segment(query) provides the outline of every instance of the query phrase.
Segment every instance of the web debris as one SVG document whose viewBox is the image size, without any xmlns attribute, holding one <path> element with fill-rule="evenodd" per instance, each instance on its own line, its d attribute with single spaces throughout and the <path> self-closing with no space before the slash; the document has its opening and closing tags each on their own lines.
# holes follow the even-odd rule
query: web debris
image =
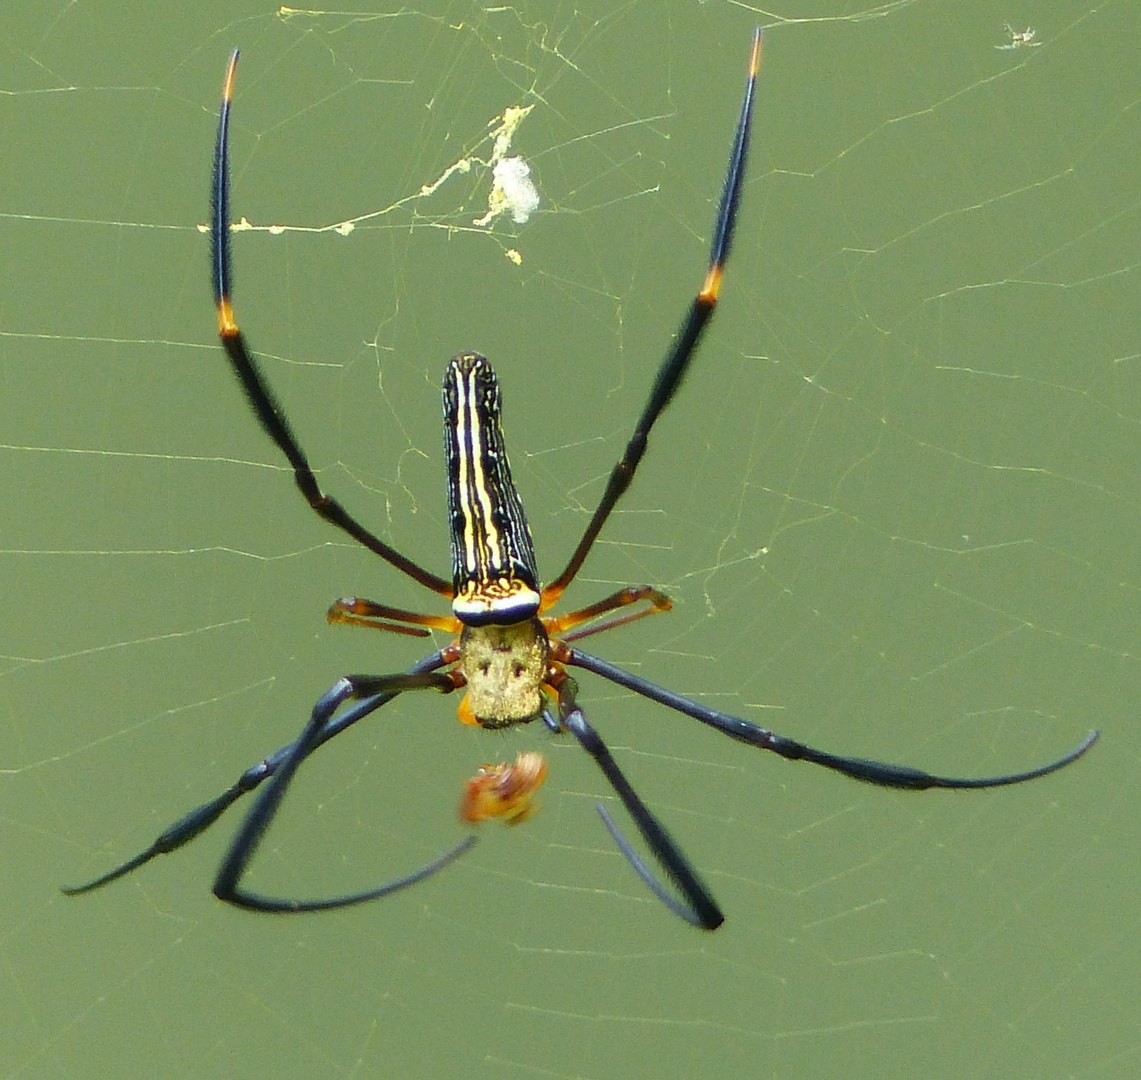
<svg viewBox="0 0 1141 1080">
<path fill-rule="evenodd" d="M 492 170 L 493 184 L 488 197 L 488 212 L 481 217 L 473 220 L 473 224 L 479 227 L 487 227 L 500 215 L 510 212 L 515 224 L 525 224 L 541 201 L 538 192 L 530 177 L 530 164 L 521 156 L 507 157 L 514 135 L 522 122 L 535 106 L 510 106 L 489 122 L 489 137 L 493 139 L 492 154 L 487 161 L 469 156 L 463 157 L 448 167 L 435 182 L 421 187 L 420 196 L 432 195 L 448 178 L 457 173 L 467 174 L 475 163 Z"/>
<path fill-rule="evenodd" d="M 531 176 L 531 166 L 522 156 L 506 156 L 520 125 L 533 109 L 534 105 L 508 107 L 488 123 L 489 130 L 484 139 L 492 139 L 492 152 L 487 160 L 467 154 L 451 164 L 431 183 L 422 185 L 416 193 L 407 195 L 385 208 L 332 224 L 317 226 L 305 226 L 280 224 L 256 225 L 244 217 L 230 226 L 232 232 L 265 232 L 271 235 L 281 235 L 288 232 L 323 233 L 332 232 L 345 237 L 353 233 L 359 224 L 385 215 L 408 203 L 434 195 L 452 176 L 468 174 L 477 165 L 492 172 L 492 186 L 488 195 L 488 212 L 471 222 L 475 227 L 488 228 L 501 214 L 510 213 L 515 224 L 525 224 L 540 204 L 540 196 Z M 513 249 L 504 254 L 518 265 L 522 260 L 520 253 Z M 203 233 L 208 232 L 208 224 L 200 223 L 197 230 Z"/>
</svg>

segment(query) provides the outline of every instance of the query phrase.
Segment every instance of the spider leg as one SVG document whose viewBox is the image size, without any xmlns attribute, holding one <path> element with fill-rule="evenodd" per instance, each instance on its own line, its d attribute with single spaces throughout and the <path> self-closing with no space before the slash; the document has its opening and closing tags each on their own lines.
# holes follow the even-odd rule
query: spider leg
<svg viewBox="0 0 1141 1080">
<path fill-rule="evenodd" d="M 1076 761 L 1096 742 L 1100 732 L 1094 730 L 1072 751 L 1052 762 L 1021 772 L 978 778 L 960 778 L 935 775 L 907 766 L 833 754 L 810 747 L 743 719 L 706 707 L 615 666 L 599 658 L 565 646 L 553 657 L 561 663 L 584 668 L 614 683 L 700 721 L 744 743 L 774 752 L 789 760 L 803 760 L 823 766 L 858 780 L 885 787 L 910 790 L 926 790 L 931 788 L 964 789 L 989 788 L 1025 782 L 1054 772 Z"/>
<path fill-rule="evenodd" d="M 759 28 L 754 35 L 745 91 L 715 225 L 708 269 L 703 283 L 658 372 L 651 392 L 622 457 L 613 469 L 601 500 L 563 572 L 542 590 L 542 608 L 550 608 L 578 573 L 606 520 L 630 484 L 645 451 L 650 430 L 682 382 L 704 329 L 715 310 L 724 267 L 730 251 L 745 169 L 754 98 L 755 85 L 760 63 L 761 36 Z"/>
<path fill-rule="evenodd" d="M 651 615 L 669 611 L 672 606 L 670 599 L 663 593 L 648 586 L 630 586 L 622 589 L 589 606 L 561 616 L 544 618 L 543 622 L 549 636 L 557 636 L 565 641 L 576 640 L 612 629 Z M 644 606 L 637 610 L 610 618 L 567 634 L 569 628 L 588 623 L 607 613 L 644 602 Z"/>
<path fill-rule="evenodd" d="M 453 616 L 439 616 L 414 612 L 381 604 L 367 599 L 356 597 L 343 597 L 332 603 L 325 616 L 330 625 L 339 623 L 362 626 L 414 636 L 428 636 L 430 628 L 456 635 L 462 631 L 462 624 Z"/>
<path fill-rule="evenodd" d="M 676 915 L 698 928 L 713 930 L 722 924 L 724 917 L 717 904 L 678 845 L 637 794 L 618 766 L 606 745 L 574 701 L 574 679 L 566 678 L 560 688 L 559 710 L 562 728 L 571 732 L 599 766 L 635 822 L 643 838 L 672 881 L 685 898 L 685 903 L 679 900 L 658 880 L 622 834 L 602 804 L 597 802 L 596 807 L 604 823 L 622 852 L 648 888 Z"/>
<path fill-rule="evenodd" d="M 323 493 L 281 407 L 263 376 L 254 357 L 247 347 L 234 316 L 231 291 L 228 127 L 238 53 L 235 49 L 227 66 L 218 128 L 213 170 L 211 236 L 212 276 L 221 342 L 254 412 L 263 428 L 285 455 L 293 469 L 297 485 L 313 510 L 325 520 L 339 528 L 402 572 L 433 591 L 450 599 L 454 596 L 451 584 L 400 553 L 358 522 L 337 500 Z"/>
<path fill-rule="evenodd" d="M 212 825 L 233 803 L 271 777 L 296 749 L 299 740 L 294 740 L 247 770 L 228 788 L 215 798 L 193 809 L 164 830 L 147 849 L 104 874 L 79 886 L 61 886 L 61 891 L 67 895 L 75 895 L 93 891 L 126 875 L 159 855 L 173 852 L 193 840 Z M 389 689 L 365 697 L 355 705 L 334 716 L 330 716 L 318 733 L 313 750 L 337 734 L 392 700 L 399 691 Z M 446 661 L 437 651 L 410 668 L 407 674 L 418 675 L 439 669 Z"/>
<path fill-rule="evenodd" d="M 216 876 L 213 891 L 218 898 L 239 907 L 262 912 L 306 912 L 343 908 L 381 897 L 425 879 L 452 862 L 475 843 L 476 837 L 471 834 L 431 862 L 411 873 L 369 890 L 326 899 L 300 900 L 272 897 L 240 888 L 240 882 L 247 870 L 261 840 L 276 814 L 297 769 L 322 742 L 325 729 L 334 712 L 344 701 L 358 697 L 418 689 L 438 689 L 447 694 L 459 685 L 449 672 L 424 672 L 382 676 L 344 676 L 318 700 L 305 727 L 278 768 L 271 783 L 261 792 L 239 830 Z"/>
</svg>

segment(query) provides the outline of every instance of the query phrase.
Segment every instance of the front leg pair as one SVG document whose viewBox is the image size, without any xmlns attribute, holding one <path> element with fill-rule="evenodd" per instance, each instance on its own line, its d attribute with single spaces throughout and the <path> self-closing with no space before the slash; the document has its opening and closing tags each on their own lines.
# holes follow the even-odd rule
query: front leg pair
<svg viewBox="0 0 1141 1080">
<path fill-rule="evenodd" d="M 646 844 L 684 898 L 684 902 L 676 897 L 658 880 L 619 829 L 601 802 L 596 803 L 596 809 L 617 845 L 648 888 L 674 913 L 692 925 L 707 930 L 717 929 L 725 919 L 721 910 L 691 864 L 666 829 L 640 798 L 619 767 L 602 739 L 586 718 L 576 701 L 577 685 L 573 679 L 564 674 L 556 683 L 559 694 L 559 728 L 571 733 L 596 762 L 633 819 Z"/>
<path fill-rule="evenodd" d="M 347 701 L 420 689 L 437 689 L 446 693 L 456 688 L 456 680 L 448 672 L 429 671 L 382 676 L 344 676 L 318 700 L 304 729 L 247 815 L 216 876 L 213 891 L 218 898 L 240 907 L 263 912 L 301 912 L 337 909 L 369 901 L 410 886 L 432 875 L 455 860 L 474 844 L 476 836 L 470 835 L 429 863 L 413 872 L 368 890 L 325 899 L 297 900 L 272 897 L 241 888 L 240 881 L 245 874 L 261 840 L 276 814 L 296 772 L 309 755 L 329 737 L 326 732 L 338 708 Z"/>
</svg>

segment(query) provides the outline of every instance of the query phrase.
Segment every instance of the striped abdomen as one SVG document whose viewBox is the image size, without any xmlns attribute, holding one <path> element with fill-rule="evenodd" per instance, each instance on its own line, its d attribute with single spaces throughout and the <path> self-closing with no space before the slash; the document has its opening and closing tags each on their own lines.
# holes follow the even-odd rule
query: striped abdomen
<svg viewBox="0 0 1141 1080">
<path fill-rule="evenodd" d="M 467 626 L 514 623 L 536 615 L 540 598 L 532 540 L 522 504 L 512 479 L 501 427 L 501 400 L 498 380 L 488 360 L 476 353 L 462 353 L 450 361 L 443 384 L 445 446 L 454 589 L 453 612 Z"/>
</svg>

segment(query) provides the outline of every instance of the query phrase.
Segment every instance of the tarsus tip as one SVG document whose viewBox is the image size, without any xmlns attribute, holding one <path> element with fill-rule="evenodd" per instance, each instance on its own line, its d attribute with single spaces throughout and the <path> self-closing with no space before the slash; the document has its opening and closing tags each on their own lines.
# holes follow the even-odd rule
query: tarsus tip
<svg viewBox="0 0 1141 1080">
<path fill-rule="evenodd" d="M 233 89 L 236 73 L 236 68 L 240 53 L 239 49 L 235 49 L 232 53 L 227 66 L 222 95 L 224 101 L 229 103 L 232 99 Z"/>
<path fill-rule="evenodd" d="M 754 33 L 751 56 L 749 66 L 749 76 L 754 79 L 757 75 L 759 70 L 763 37 L 761 27 L 756 27 Z"/>
</svg>

